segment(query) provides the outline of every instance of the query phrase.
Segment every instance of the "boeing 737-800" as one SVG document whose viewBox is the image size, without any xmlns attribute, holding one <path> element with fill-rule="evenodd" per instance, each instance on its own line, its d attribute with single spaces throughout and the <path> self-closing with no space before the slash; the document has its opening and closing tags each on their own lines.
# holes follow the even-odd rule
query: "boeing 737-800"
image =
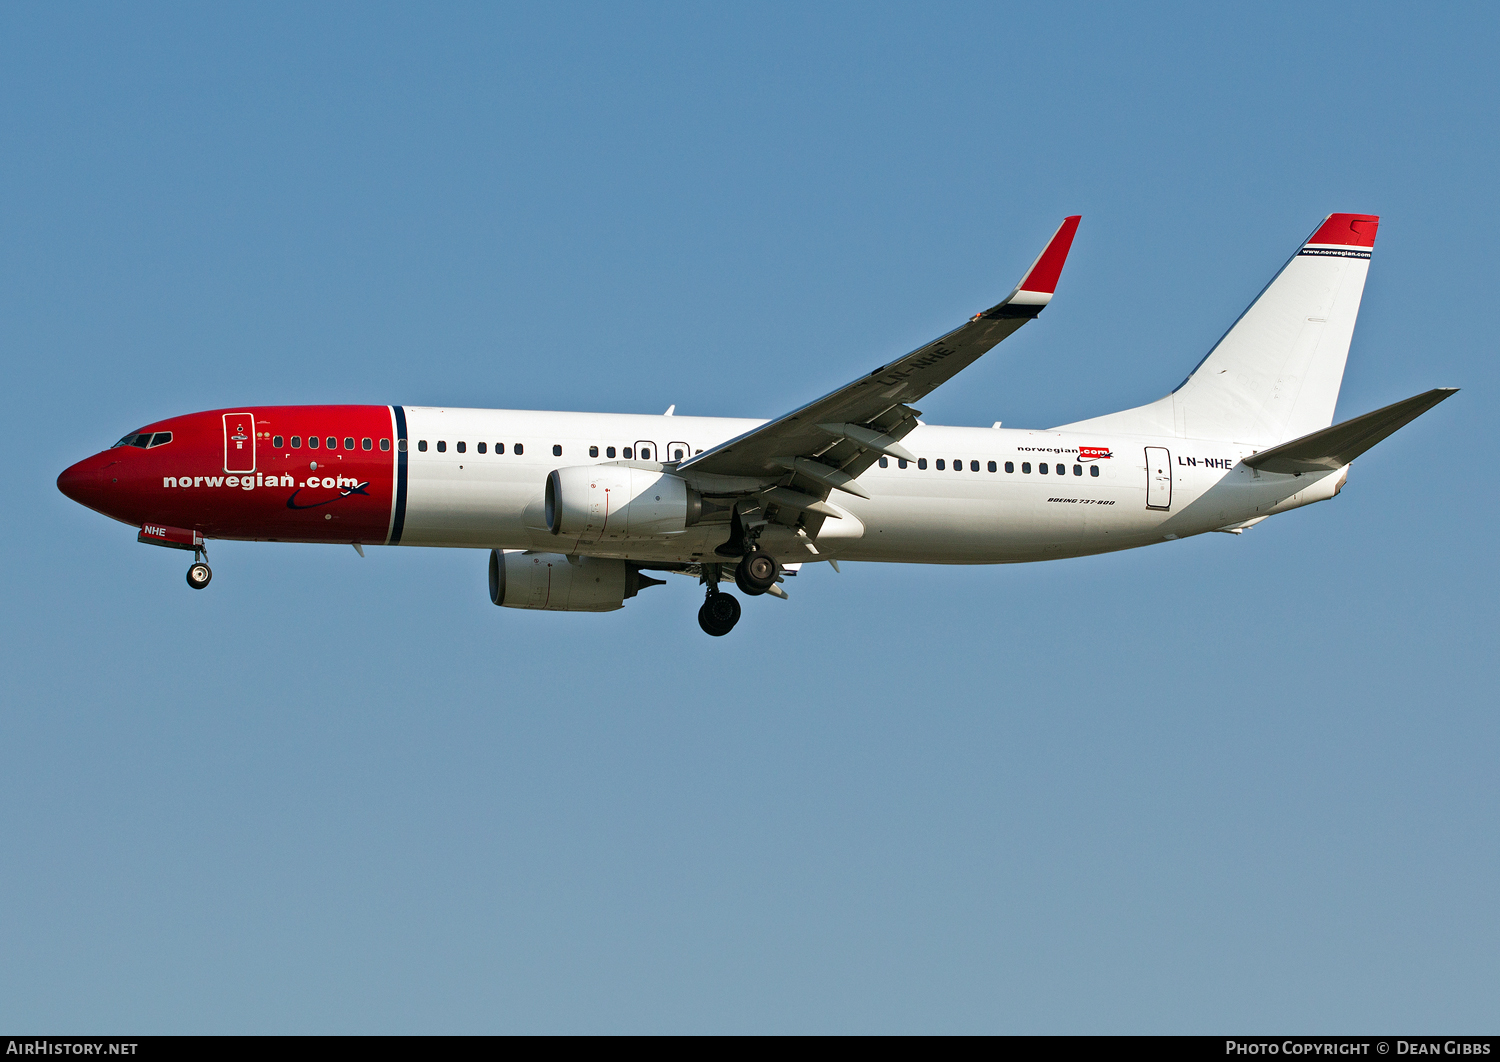
<svg viewBox="0 0 1500 1062">
<path fill-rule="evenodd" d="M 1239 534 L 1270 516 L 1338 495 L 1356 457 L 1455 391 L 1442 387 L 1330 427 L 1379 223 L 1375 215 L 1333 214 L 1322 222 L 1180 386 L 1149 405 L 1043 430 L 933 426 L 922 422 L 915 404 L 1041 313 L 1053 296 L 1080 218 L 1068 217 L 1009 296 L 938 339 L 774 420 L 362 405 L 238 407 L 174 417 L 149 424 L 60 474 L 58 488 L 75 501 L 136 528 L 139 542 L 194 551 L 188 585 L 208 586 L 207 539 L 468 548 L 489 550 L 489 591 L 493 604 L 526 609 L 603 612 L 617 609 L 644 587 L 664 583 L 645 572 L 687 574 L 707 588 L 698 621 L 709 635 L 726 635 L 740 618 L 740 604 L 719 585 L 730 580 L 747 596 L 787 596 L 782 581 L 812 561 L 984 564 L 1053 560 L 1145 546 L 1217 530 Z"/>
</svg>

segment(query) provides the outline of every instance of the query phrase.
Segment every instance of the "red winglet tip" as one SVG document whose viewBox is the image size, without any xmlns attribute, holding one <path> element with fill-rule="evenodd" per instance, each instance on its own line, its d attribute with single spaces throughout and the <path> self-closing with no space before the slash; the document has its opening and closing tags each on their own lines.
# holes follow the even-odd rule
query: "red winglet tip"
<svg viewBox="0 0 1500 1062">
<path fill-rule="evenodd" d="M 1345 213 L 1336 213 L 1330 215 L 1309 239 L 1307 243 L 1372 248 L 1375 242 L 1379 221 L 1379 216 Z"/>
<path fill-rule="evenodd" d="M 1051 294 L 1055 292 L 1060 275 L 1081 219 L 1081 214 L 1066 217 L 1032 268 L 1018 286 L 1019 290 Z"/>
</svg>

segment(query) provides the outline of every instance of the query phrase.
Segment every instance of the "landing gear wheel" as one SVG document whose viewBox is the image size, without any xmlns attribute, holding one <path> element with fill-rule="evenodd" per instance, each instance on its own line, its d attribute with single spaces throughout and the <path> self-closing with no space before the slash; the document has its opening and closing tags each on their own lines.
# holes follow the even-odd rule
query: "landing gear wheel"
<svg viewBox="0 0 1500 1062">
<path fill-rule="evenodd" d="M 777 561 L 767 553 L 757 550 L 746 555 L 735 569 L 735 583 L 746 595 L 755 596 L 765 594 L 775 583 L 781 569 Z"/>
<path fill-rule="evenodd" d="M 709 596 L 699 610 L 698 617 L 701 628 L 710 636 L 721 637 L 729 633 L 737 623 L 741 615 L 741 607 L 737 599 L 727 593 L 715 592 Z"/>
<path fill-rule="evenodd" d="M 204 562 L 195 562 L 188 570 L 186 577 L 189 586 L 197 590 L 205 589 L 211 580 L 212 574 L 210 567 Z"/>
</svg>

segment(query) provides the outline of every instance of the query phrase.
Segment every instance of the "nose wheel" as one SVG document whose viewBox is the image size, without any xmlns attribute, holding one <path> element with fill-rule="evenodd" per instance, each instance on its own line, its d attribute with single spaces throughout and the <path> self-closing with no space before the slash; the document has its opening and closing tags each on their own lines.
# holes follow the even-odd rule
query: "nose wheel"
<svg viewBox="0 0 1500 1062">
<path fill-rule="evenodd" d="M 207 587 L 212 577 L 212 570 L 206 562 L 206 552 L 195 550 L 195 560 L 188 570 L 186 576 L 186 580 L 189 586 L 196 590 L 201 590 Z"/>
</svg>

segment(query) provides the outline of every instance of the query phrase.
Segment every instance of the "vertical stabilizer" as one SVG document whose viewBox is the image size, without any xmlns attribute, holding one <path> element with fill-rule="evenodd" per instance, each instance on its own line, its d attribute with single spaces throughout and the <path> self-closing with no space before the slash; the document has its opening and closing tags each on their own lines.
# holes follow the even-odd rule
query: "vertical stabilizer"
<svg viewBox="0 0 1500 1062">
<path fill-rule="evenodd" d="M 1334 214 L 1325 219 L 1179 387 L 1165 398 L 1142 407 L 1063 426 L 1071 430 L 1220 439 L 1262 446 L 1298 437 L 1331 424 L 1379 222 L 1373 215 Z"/>
</svg>

